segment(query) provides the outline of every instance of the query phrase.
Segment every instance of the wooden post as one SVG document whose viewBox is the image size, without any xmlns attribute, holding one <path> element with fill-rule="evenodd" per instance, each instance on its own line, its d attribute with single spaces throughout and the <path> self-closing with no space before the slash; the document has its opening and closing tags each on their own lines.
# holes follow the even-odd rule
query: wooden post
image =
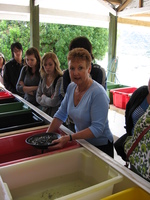
<svg viewBox="0 0 150 200">
<path fill-rule="evenodd" d="M 32 47 L 36 47 L 39 51 L 39 5 L 35 6 L 34 4 L 34 0 L 30 0 L 30 46 Z"/>
<path fill-rule="evenodd" d="M 116 59 L 116 52 L 117 30 L 117 16 L 115 16 L 110 13 L 110 17 L 109 30 L 109 39 L 108 56 L 108 61 L 107 76 L 107 80 L 112 82 L 116 82 L 116 77 L 117 63 L 115 59 Z"/>
</svg>

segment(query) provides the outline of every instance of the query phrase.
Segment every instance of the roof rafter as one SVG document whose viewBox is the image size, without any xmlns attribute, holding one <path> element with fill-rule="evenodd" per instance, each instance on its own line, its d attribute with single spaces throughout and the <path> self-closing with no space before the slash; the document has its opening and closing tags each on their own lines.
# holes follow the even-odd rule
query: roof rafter
<svg viewBox="0 0 150 200">
<path fill-rule="evenodd" d="M 117 8 L 117 12 L 119 12 L 125 9 L 132 1 L 133 0 L 126 0 L 124 3 Z"/>
<path fill-rule="evenodd" d="M 128 16 L 135 15 L 139 14 L 150 13 L 150 6 L 146 6 L 148 7 L 136 8 L 135 8 L 123 11 L 119 12 L 118 13 L 118 17 L 121 17 L 126 16 L 124 17 Z"/>
</svg>

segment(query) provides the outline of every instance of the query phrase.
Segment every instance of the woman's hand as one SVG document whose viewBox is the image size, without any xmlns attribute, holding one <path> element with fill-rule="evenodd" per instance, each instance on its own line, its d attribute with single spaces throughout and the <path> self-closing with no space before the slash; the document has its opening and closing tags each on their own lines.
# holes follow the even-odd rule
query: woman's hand
<svg viewBox="0 0 150 200">
<path fill-rule="evenodd" d="M 41 96 L 42 99 L 46 97 L 45 93 L 44 95 L 43 93 Z"/>
<path fill-rule="evenodd" d="M 70 139 L 69 135 L 64 135 L 66 136 L 62 136 L 58 139 L 52 141 L 52 144 L 56 144 L 54 146 L 50 146 L 49 149 L 52 150 L 59 149 L 63 148 Z"/>
<path fill-rule="evenodd" d="M 23 87 L 24 86 L 24 82 L 22 81 L 20 81 L 19 84 Z"/>
</svg>

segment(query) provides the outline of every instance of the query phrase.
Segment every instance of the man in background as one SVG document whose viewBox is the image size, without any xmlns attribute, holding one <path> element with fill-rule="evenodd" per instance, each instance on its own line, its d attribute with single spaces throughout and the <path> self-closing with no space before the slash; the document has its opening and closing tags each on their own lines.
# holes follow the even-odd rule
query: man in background
<svg viewBox="0 0 150 200">
<path fill-rule="evenodd" d="M 16 84 L 18 80 L 20 73 L 20 72 L 22 68 L 24 63 L 24 59 L 22 58 L 23 50 L 22 45 L 18 42 L 16 42 L 11 45 L 11 47 L 12 59 L 5 64 L 4 70 L 4 74 L 3 79 L 5 88 L 15 94 L 19 94 L 18 93 L 16 90 Z"/>
</svg>

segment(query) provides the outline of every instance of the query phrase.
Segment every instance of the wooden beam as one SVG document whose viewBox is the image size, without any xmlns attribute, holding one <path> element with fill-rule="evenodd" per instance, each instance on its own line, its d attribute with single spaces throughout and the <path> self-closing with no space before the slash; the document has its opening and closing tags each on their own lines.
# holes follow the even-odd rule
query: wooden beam
<svg viewBox="0 0 150 200">
<path fill-rule="evenodd" d="M 126 18 L 122 18 L 118 17 L 118 23 L 124 24 L 128 24 L 132 25 L 141 26 L 150 27 L 150 22 L 148 21 L 135 20 Z"/>
<path fill-rule="evenodd" d="M 124 3 L 117 8 L 117 12 L 124 10 L 132 1 L 133 0 L 126 0 Z"/>
<path fill-rule="evenodd" d="M 121 5 L 122 4 L 122 0 L 103 0 L 106 2 L 110 2 L 112 4 L 117 5 Z"/>
<path fill-rule="evenodd" d="M 150 18 L 150 13 L 141 13 L 141 14 L 129 15 L 133 17 L 138 17 L 136 18 L 141 17 Z"/>
<path fill-rule="evenodd" d="M 128 17 L 132 15 L 144 14 L 145 13 L 150 13 L 150 6 L 145 6 L 147 7 L 137 8 L 133 8 L 122 11 L 117 13 L 117 16 L 120 17 L 127 17 L 128 15 Z"/>
<path fill-rule="evenodd" d="M 0 11 L 4 13 L 6 12 L 17 13 L 25 13 L 30 14 L 30 11 L 29 6 L 22 6 L 18 5 L 6 4 L 0 4 Z"/>
<path fill-rule="evenodd" d="M 139 8 L 143 7 L 143 0 L 139 0 Z"/>
<path fill-rule="evenodd" d="M 108 15 L 109 13 L 107 14 L 106 12 L 106 15 L 97 14 L 89 13 L 83 13 L 75 11 L 61 10 L 57 9 L 43 8 L 39 8 L 40 12 L 40 15 L 43 15 L 56 17 L 60 17 L 80 19 L 85 19 L 89 20 L 89 19 L 94 20 L 104 21 L 108 21 L 109 19 Z M 88 19 L 87 18 L 88 15 Z"/>
</svg>

